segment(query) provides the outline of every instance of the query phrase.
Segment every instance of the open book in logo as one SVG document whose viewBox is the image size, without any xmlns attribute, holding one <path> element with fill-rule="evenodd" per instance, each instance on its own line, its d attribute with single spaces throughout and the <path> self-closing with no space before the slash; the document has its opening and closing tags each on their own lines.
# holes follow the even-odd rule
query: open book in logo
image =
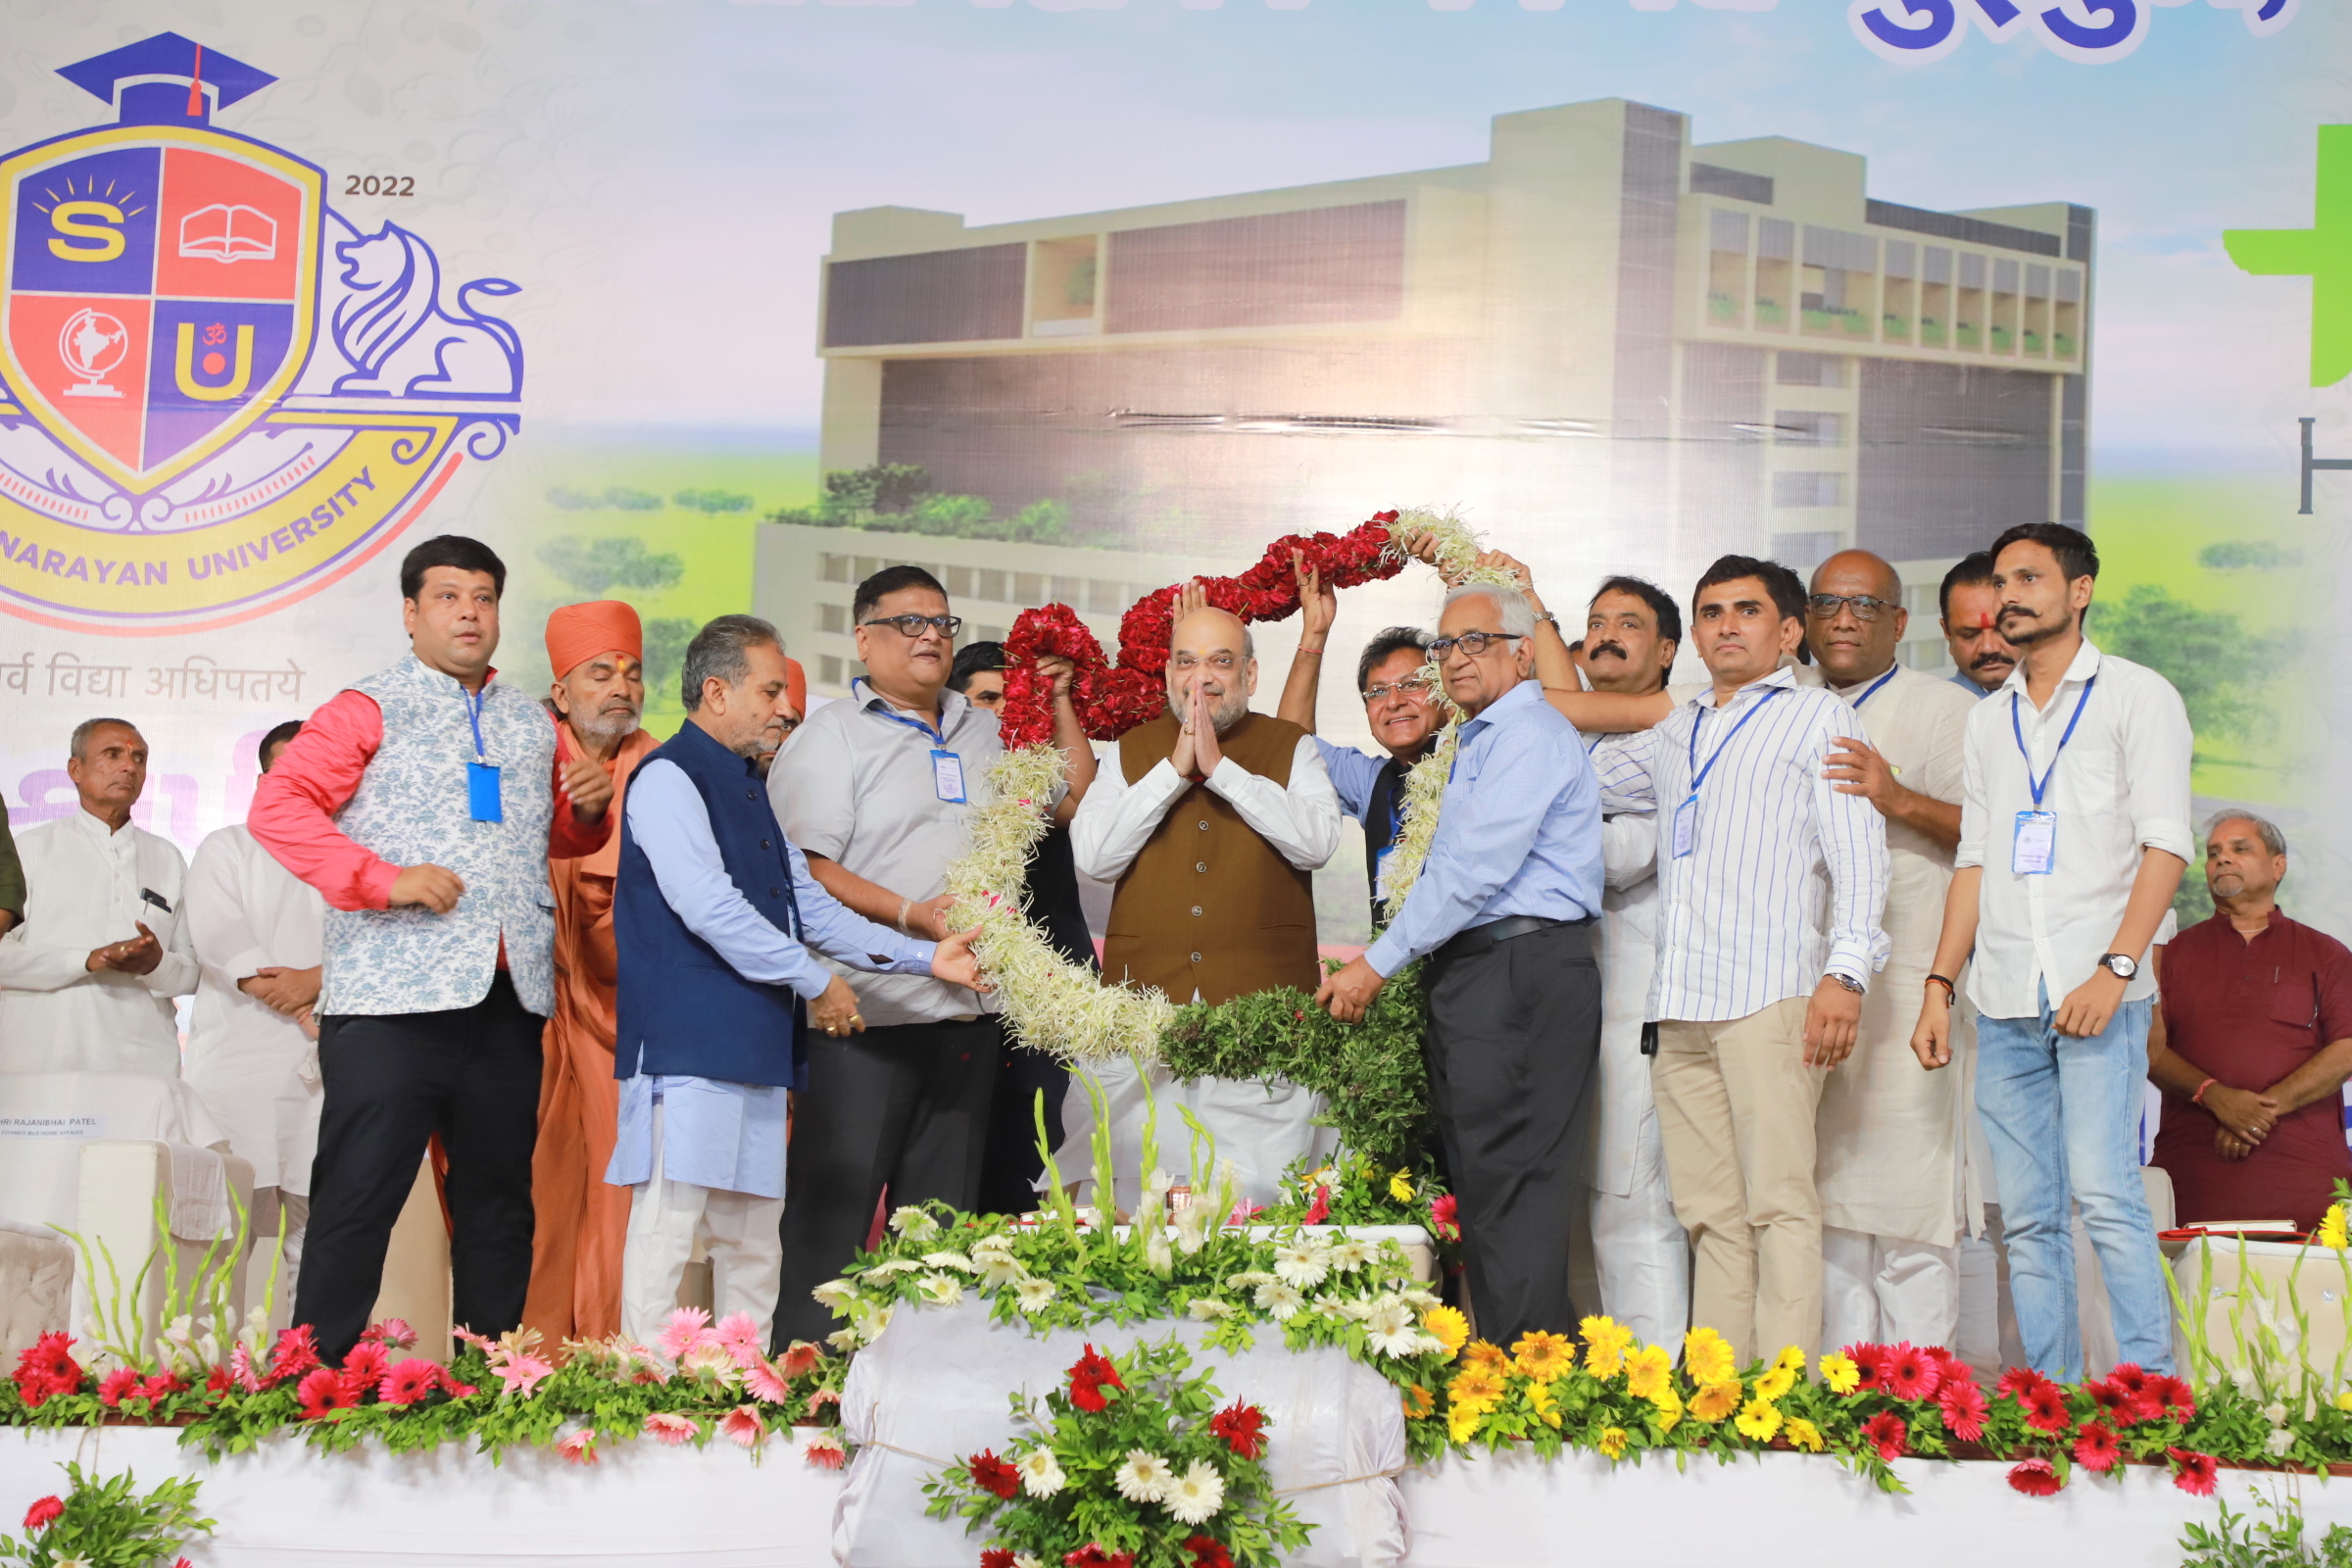
<svg viewBox="0 0 2352 1568">
<path fill-rule="evenodd" d="M 207 260 L 225 264 L 274 261 L 277 254 L 277 225 L 274 219 L 256 208 L 239 204 L 213 204 L 188 214 L 179 224 L 178 254 L 181 258 Z"/>
</svg>

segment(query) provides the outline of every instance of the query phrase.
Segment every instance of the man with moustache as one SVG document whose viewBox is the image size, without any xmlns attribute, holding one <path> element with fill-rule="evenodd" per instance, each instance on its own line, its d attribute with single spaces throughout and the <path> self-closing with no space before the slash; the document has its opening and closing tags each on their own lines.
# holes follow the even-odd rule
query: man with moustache
<svg viewBox="0 0 2352 1568">
<path fill-rule="evenodd" d="M 1346 815 L 1362 824 L 1372 928 L 1388 923 L 1379 881 L 1401 825 L 1405 773 L 1433 749 L 1445 718 L 1423 674 L 1429 636 L 1415 627 L 1391 626 L 1372 637 L 1359 656 L 1357 681 L 1368 728 L 1385 755 L 1377 758 L 1356 749 L 1337 746 L 1316 735 L 1316 747 Z M 1327 638 L 1337 612 L 1337 593 L 1320 582 L 1319 571 L 1294 557 L 1303 615 L 1300 639 L 1278 708 L 1279 716 L 1311 733 L 1315 731 L 1318 689 Z"/>
<path fill-rule="evenodd" d="M 1839 739 L 1823 769 L 1838 792 L 1868 801 L 1885 820 L 1889 875 L 1883 924 L 1888 959 L 1863 1004 L 1855 1053 L 1823 1086 L 1816 1184 L 1823 1211 L 1824 1343 L 1958 1344 L 1966 1074 L 1922 1075 L 1907 1048 L 1912 1004 L 1932 965 L 1960 828 L 1963 738 L 1975 703 L 1948 680 L 1903 667 L 1895 657 L 1907 627 L 1899 576 L 1888 563 L 1864 550 L 1835 554 L 1816 567 L 1807 604 L 1807 640 L 1827 688 L 1850 704 L 1866 737 Z M 1973 1044 L 1963 1025 L 1956 1042 L 1964 1057 Z"/>
<path fill-rule="evenodd" d="M 1601 1028 L 1600 975 L 1590 943 L 1602 881 L 1598 786 L 1576 732 L 1544 703 L 1534 678 L 1534 610 L 1518 589 L 1478 583 L 1449 591 L 1430 652 L 1439 658 L 1450 700 L 1466 716 L 1428 858 L 1388 931 L 1317 991 L 1316 1002 L 1342 1022 L 1359 1022 L 1389 976 L 1424 956 L 1430 1026 L 1424 1045 L 1435 1119 L 1458 1203 L 1470 1284 L 1483 1337 L 1506 1347 L 1532 1331 L 1572 1334 L 1580 1317 L 1570 1296 L 1569 1261 L 1583 1181 L 1583 1132 Z"/>
<path fill-rule="evenodd" d="M 1953 977 L 1970 961 L 1969 992 L 1979 1010 L 1977 1099 L 1997 1175 L 2019 1328 L 2030 1364 L 2053 1377 L 2083 1373 L 2070 1213 L 2078 1201 L 2100 1262 L 2122 1357 L 2153 1371 L 2171 1368 L 2173 1314 L 2138 1167 L 2138 1130 L 2154 985 L 2147 955 L 2193 849 L 2188 826 L 2192 734 L 2180 696 L 2158 673 L 2098 650 L 2082 632 L 2099 562 L 2090 538 L 2061 523 L 2013 526 L 1992 547 L 2001 603 L 1997 627 L 2022 658 L 1997 694 L 1972 710 L 1966 730 L 1964 818 L 1937 954 L 1911 1046 L 1931 1072 L 1952 1062 Z"/>
<path fill-rule="evenodd" d="M 2172 1176 L 2180 1223 L 2285 1218 L 2305 1232 L 2318 1227 L 2339 1180 L 2352 1180 L 2352 1154 L 2343 1138 L 2341 1086 L 2352 1073 L 2352 951 L 2330 936 L 2290 919 L 2278 907 L 2277 890 L 2287 868 L 2286 840 L 2275 823 L 2243 811 L 2223 811 L 2208 824 L 2205 872 L 2216 914 L 2182 931 L 2165 947 L 2159 1004 L 2165 1028 L 2151 1033 L 2149 1078 L 2167 1094 L 2153 1160 Z"/>
<path fill-rule="evenodd" d="M 2017 651 L 2001 636 L 1996 621 L 1999 603 L 1992 555 L 1978 551 L 1962 559 L 1945 573 L 1939 588 L 1940 624 L 1957 670 L 1950 681 L 1971 695 L 1981 697 L 2000 688 L 2017 662 Z"/>
<path fill-rule="evenodd" d="M 1798 647 L 1808 613 L 1801 583 L 1778 564 L 1727 555 L 1702 574 L 1693 597 L 1693 637 L 1712 679 L 1708 695 L 1677 706 L 1664 723 L 1629 740 L 1601 774 L 1604 791 L 1660 814 L 1658 956 L 1647 1012 L 1658 1028 L 1652 1078 L 1676 1209 L 1696 1250 L 1691 1319 L 1724 1333 L 1741 1362 L 1796 1345 L 1810 1359 L 1822 1333 L 1822 1206 L 1816 1184 L 1816 1115 L 1825 1081 L 1853 1050 L 1866 994 L 1887 949 L 1881 927 L 1888 869 L 1884 821 L 1862 797 L 1834 788 L 1823 767 L 1858 727 L 1850 707 L 1830 692 L 1799 686 L 1782 659 Z"/>
<path fill-rule="evenodd" d="M 1120 738 L 1115 764 L 1102 769 L 1070 824 L 1077 869 L 1115 886 L 1103 956 L 1104 975 L 1112 983 L 1155 988 L 1176 1003 L 1222 1001 L 1286 985 L 1312 993 L 1319 977 L 1311 873 L 1331 858 L 1341 832 L 1341 808 L 1313 737 L 1295 723 L 1249 710 L 1259 677 L 1250 635 L 1239 616 L 1207 606 L 1197 582 L 1178 599 L 1165 678 L 1168 711 Z M 1290 1083 L 1204 1079 L 1165 1088 L 1154 1068 L 1160 1126 L 1178 1125 L 1178 1107 L 1188 1108 L 1216 1137 L 1218 1154 L 1233 1159 L 1241 1197 L 1262 1205 L 1275 1200 L 1282 1172 L 1293 1160 L 1327 1149 L 1324 1131 L 1310 1126 L 1317 1097 Z M 1120 1205 L 1134 1206 L 1144 1088 L 1130 1066 L 1102 1074 L 1111 1112 Z M 1075 1089 L 1064 1128 L 1089 1123 Z"/>
<path fill-rule="evenodd" d="M 530 1186 L 545 1019 L 554 1011 L 554 923 L 548 901 L 547 860 L 591 855 L 610 832 L 611 773 L 589 759 L 558 760 L 556 726 L 542 705 L 494 677 L 505 565 L 483 543 L 444 535 L 415 546 L 399 567 L 410 658 L 341 693 L 318 710 L 258 787 L 248 821 L 257 841 L 327 901 L 319 1040 L 323 1098 L 296 1321 L 313 1325 L 322 1356 L 338 1361 L 359 1339 L 378 1291 L 389 1235 L 436 1131 L 447 1154 L 455 1321 L 492 1337 L 518 1326 L 527 1291 L 534 1221 Z"/>
<path fill-rule="evenodd" d="M 764 1339 L 776 1310 L 787 1171 L 787 1113 L 804 1062 L 802 1013 L 830 1039 L 860 1027 L 860 998 L 815 955 L 862 972 L 927 976 L 962 989 L 981 985 L 966 931 L 933 945 L 858 917 L 826 893 L 777 824 L 767 793 L 759 787 L 756 760 L 781 743 L 788 681 L 779 640 L 769 622 L 735 613 L 706 624 L 686 650 L 680 680 L 687 723 L 639 766 L 628 795 L 613 914 L 619 938 L 619 1137 L 605 1180 L 631 1191 L 622 1293 L 622 1332 L 650 1344 L 673 1310 L 681 1276 L 699 1239 L 709 1243 L 715 1315 L 747 1314 Z"/>
<path fill-rule="evenodd" d="M 620 1330 L 622 1257 L 629 1214 L 628 1194 L 603 1181 L 616 1139 L 617 1095 L 613 1063 L 617 968 L 612 911 L 621 837 L 614 833 L 592 856 L 549 860 L 555 912 L 556 1009 L 547 1026 L 532 1185 L 535 1213 L 532 1273 L 523 1320 L 554 1346 L 571 1338 L 601 1339 Z M 548 702 L 559 717 L 559 757 L 593 760 L 612 777 L 613 810 L 623 810 L 631 772 L 660 743 L 639 726 L 644 703 L 641 620 L 623 601 L 601 601 L 561 608 L 550 614 L 544 635 L 554 680 Z"/>
</svg>

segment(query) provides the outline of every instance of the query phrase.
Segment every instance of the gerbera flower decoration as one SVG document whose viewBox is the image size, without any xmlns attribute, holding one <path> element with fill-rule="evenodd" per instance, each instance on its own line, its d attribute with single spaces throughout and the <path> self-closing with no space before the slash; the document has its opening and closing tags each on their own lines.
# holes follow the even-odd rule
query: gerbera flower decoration
<svg viewBox="0 0 2352 1568">
<path fill-rule="evenodd" d="M 1256 1460 L 1264 1454 L 1266 1418 L 1258 1406 L 1238 1401 L 1212 1415 L 1210 1423 L 1211 1433 L 1226 1444 L 1233 1452 L 1244 1459 Z"/>
<path fill-rule="evenodd" d="M 2006 1476 L 2007 1483 L 2014 1490 L 2029 1496 L 2043 1497 L 2055 1494 L 2063 1485 L 2049 1460 L 2032 1457 L 2013 1466 Z"/>
</svg>

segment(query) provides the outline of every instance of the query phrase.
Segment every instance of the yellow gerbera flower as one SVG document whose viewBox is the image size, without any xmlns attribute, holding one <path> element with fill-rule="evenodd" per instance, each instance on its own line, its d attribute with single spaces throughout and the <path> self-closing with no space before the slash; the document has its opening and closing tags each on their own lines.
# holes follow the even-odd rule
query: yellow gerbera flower
<svg viewBox="0 0 2352 1568">
<path fill-rule="evenodd" d="M 2338 1409 L 2352 1412 L 2352 1388 L 2348 1388 L 2334 1398 L 2333 1402 Z"/>
<path fill-rule="evenodd" d="M 1621 1459 L 1627 1448 L 1629 1436 L 1625 1429 L 1617 1427 L 1607 1427 L 1600 1435 L 1597 1446 L 1602 1454 L 1613 1461 Z"/>
<path fill-rule="evenodd" d="M 1388 1190 L 1392 1199 L 1399 1202 L 1409 1202 L 1415 1197 L 1408 1170 L 1400 1169 L 1392 1176 L 1388 1185 Z"/>
<path fill-rule="evenodd" d="M 1521 1375 L 1536 1383 L 1546 1384 L 1555 1380 L 1573 1368 L 1575 1361 L 1574 1346 L 1565 1337 L 1546 1331 L 1537 1330 L 1523 1336 L 1513 1344 L 1514 1367 Z"/>
<path fill-rule="evenodd" d="M 1840 1351 L 1831 1351 L 1820 1357 L 1819 1366 L 1824 1383 L 1836 1394 L 1842 1395 L 1850 1394 L 1859 1382 L 1860 1370 L 1856 1363 Z"/>
<path fill-rule="evenodd" d="M 1650 1397 L 1660 1434 L 1670 1433 L 1683 1417 L 1684 1405 L 1677 1392 L 1669 1385 Z"/>
<path fill-rule="evenodd" d="M 2333 1250 L 2342 1251 L 2352 1245 L 2352 1234 L 2348 1234 L 2346 1210 L 2342 1202 L 2329 1205 L 2313 1239 L 2322 1246 Z"/>
<path fill-rule="evenodd" d="M 1435 1397 L 1429 1389 L 1416 1385 L 1405 1389 L 1402 1397 L 1405 1415 L 1408 1420 L 1425 1419 L 1435 1413 Z"/>
<path fill-rule="evenodd" d="M 1671 1388 L 1672 1361 L 1670 1352 L 1661 1346 L 1641 1346 L 1626 1358 L 1627 1392 L 1635 1397 L 1652 1399 Z"/>
<path fill-rule="evenodd" d="M 1480 1340 L 1469 1343 L 1463 1357 L 1466 1365 L 1486 1367 L 1495 1372 L 1498 1376 L 1508 1369 L 1510 1362 L 1509 1356 L 1497 1347 L 1489 1342 Z"/>
<path fill-rule="evenodd" d="M 1684 1350 L 1684 1371 L 1694 1384 L 1703 1386 L 1731 1381 L 1737 1377 L 1737 1364 L 1732 1347 L 1717 1331 L 1703 1326 L 1690 1330 L 1686 1337 Z"/>
<path fill-rule="evenodd" d="M 1735 1423 L 1737 1429 L 1741 1435 L 1758 1442 L 1769 1441 L 1782 1426 L 1783 1418 L 1775 1405 L 1766 1398 L 1756 1398 L 1748 1401 L 1739 1414 Z"/>
<path fill-rule="evenodd" d="M 1474 1363 L 1466 1367 L 1454 1377 L 1448 1387 L 1448 1397 L 1454 1405 L 1470 1404 L 1490 1407 L 1503 1398 L 1506 1389 L 1502 1373 L 1487 1365 Z"/>
<path fill-rule="evenodd" d="M 1623 1369 L 1627 1352 L 1635 1343 L 1633 1333 L 1607 1316 L 1588 1316 L 1580 1322 L 1580 1333 L 1585 1343 L 1585 1365 L 1587 1371 L 1603 1380 L 1614 1377 Z"/>
<path fill-rule="evenodd" d="M 1469 1325 L 1463 1313 L 1451 1306 L 1440 1305 L 1429 1309 L 1423 1316 L 1423 1326 L 1430 1334 L 1441 1342 L 1449 1356 L 1457 1354 L 1469 1338 Z"/>
<path fill-rule="evenodd" d="M 1483 1405 L 1457 1403 L 1448 1410 L 1447 1428 L 1450 1441 L 1457 1445 L 1466 1443 L 1477 1430 L 1486 1413 L 1487 1407 Z"/>
<path fill-rule="evenodd" d="M 1562 1417 L 1554 1407 L 1554 1397 L 1549 1385 L 1545 1383 L 1531 1383 L 1526 1390 L 1531 1409 L 1548 1425 L 1556 1429 L 1561 1425 Z"/>
<path fill-rule="evenodd" d="M 1784 1396 L 1793 1387 L 1797 1373 L 1783 1362 L 1776 1362 L 1773 1367 L 1757 1380 L 1755 1387 L 1756 1397 L 1768 1401 L 1774 1401 Z"/>
<path fill-rule="evenodd" d="M 1793 1446 L 1803 1451 L 1819 1453 L 1824 1450 L 1826 1444 L 1820 1431 L 1810 1421 L 1800 1418 L 1787 1418 L 1782 1433 Z"/>
<path fill-rule="evenodd" d="M 1744 1392 L 1742 1385 L 1736 1378 L 1704 1384 L 1693 1396 L 1689 1406 L 1689 1412 L 1694 1419 L 1709 1423 L 1719 1422 L 1739 1408 Z"/>
<path fill-rule="evenodd" d="M 1776 1359 L 1775 1366 L 1785 1367 L 1794 1374 L 1801 1374 L 1805 1364 L 1805 1353 L 1800 1346 L 1792 1344 L 1787 1346 Z"/>
</svg>

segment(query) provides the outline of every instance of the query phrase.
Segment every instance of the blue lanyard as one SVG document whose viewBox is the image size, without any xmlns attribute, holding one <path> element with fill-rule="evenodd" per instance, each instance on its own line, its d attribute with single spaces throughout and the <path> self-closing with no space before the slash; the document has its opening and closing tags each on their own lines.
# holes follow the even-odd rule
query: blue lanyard
<svg viewBox="0 0 2352 1568">
<path fill-rule="evenodd" d="M 1702 702 L 1694 718 L 1689 746 L 1689 765 L 1696 770 L 1690 785 L 1689 798 L 1695 799 L 1705 778 L 1736 736 L 1762 709 L 1773 698 L 1790 688 L 1775 686 L 1765 689 L 1755 705 L 1736 723 L 1710 756 L 1704 767 L 1698 767 L 1696 760 L 1696 745 L 1699 727 L 1706 710 Z"/>
<path fill-rule="evenodd" d="M 870 706 L 868 710 L 896 722 L 914 728 L 942 750 L 948 750 L 944 729 L 935 729 L 929 724 L 917 717 L 897 711 L 886 700 L 876 696 L 875 706 Z"/>
<path fill-rule="evenodd" d="M 1890 669 L 1874 682 L 1858 697 L 1852 701 L 1851 706 L 1858 710 L 1867 701 L 1891 680 L 1900 665 Z"/>
<path fill-rule="evenodd" d="M 2038 809 L 2066 744 L 2070 741 L 2096 681 L 2095 674 L 2085 685 L 2050 763 L 2037 782 L 2034 777 L 2031 756 L 2023 739 L 2019 711 L 2019 692 L 2012 690 L 2012 715 L 2013 735 L 2027 768 L 2029 784 L 2034 808 Z"/>
<path fill-rule="evenodd" d="M 486 754 L 480 722 L 481 711 L 486 695 L 486 681 L 484 691 L 480 693 L 470 692 L 462 687 L 461 691 L 466 701 L 478 761 L 486 763 Z"/>
</svg>

